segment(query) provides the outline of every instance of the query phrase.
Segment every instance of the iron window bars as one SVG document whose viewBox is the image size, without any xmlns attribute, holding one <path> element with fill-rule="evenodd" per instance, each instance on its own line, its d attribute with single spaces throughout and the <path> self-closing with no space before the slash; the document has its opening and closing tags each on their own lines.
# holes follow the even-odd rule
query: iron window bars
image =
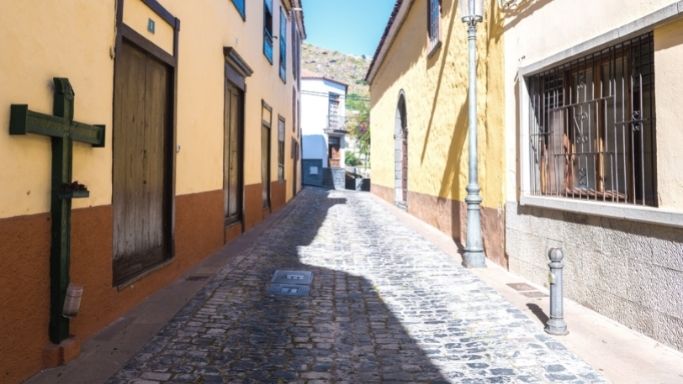
<svg viewBox="0 0 683 384">
<path fill-rule="evenodd" d="M 656 188 L 655 98 L 653 35 L 648 33 L 529 77 L 528 82 L 530 105 L 530 194 L 653 206 L 657 205 Z"/>
</svg>

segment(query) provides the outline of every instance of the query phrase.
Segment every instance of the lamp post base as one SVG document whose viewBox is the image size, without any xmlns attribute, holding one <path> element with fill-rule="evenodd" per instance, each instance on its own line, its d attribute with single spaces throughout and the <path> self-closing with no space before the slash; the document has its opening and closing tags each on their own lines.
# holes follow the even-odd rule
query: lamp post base
<svg viewBox="0 0 683 384">
<path fill-rule="evenodd" d="M 463 263 L 462 263 L 465 268 L 486 268 L 485 255 L 483 250 L 477 250 L 471 251 L 466 249 L 463 255 Z"/>
</svg>

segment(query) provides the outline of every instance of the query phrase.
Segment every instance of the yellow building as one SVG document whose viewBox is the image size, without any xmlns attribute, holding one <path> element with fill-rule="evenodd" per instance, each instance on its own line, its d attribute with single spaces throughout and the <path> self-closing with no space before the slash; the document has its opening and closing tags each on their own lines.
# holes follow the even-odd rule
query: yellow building
<svg viewBox="0 0 683 384">
<path fill-rule="evenodd" d="M 482 226 L 486 257 L 539 285 L 548 285 L 548 249 L 558 246 L 564 250 L 564 295 L 676 349 L 683 350 L 683 174 L 680 170 L 683 114 L 679 101 L 683 88 L 683 9 L 679 1 L 569 0 L 485 0 L 485 19 L 478 27 L 477 107 L 478 111 L 479 180 L 483 196 Z M 367 77 L 371 85 L 372 191 L 463 242 L 465 223 L 464 199 L 468 173 L 467 126 L 467 33 L 455 0 L 398 0 Z M 437 7 L 438 19 L 427 15 L 431 5 Z"/>
<path fill-rule="evenodd" d="M 468 71 L 466 29 L 455 0 L 405 0 L 397 2 L 367 76 L 371 92 L 372 191 L 383 198 L 404 207 L 411 213 L 464 243 L 466 208 L 464 201 L 468 174 L 467 127 L 467 95 Z M 504 139 L 502 127 L 504 112 L 502 75 L 503 71 L 502 31 L 494 1 L 486 1 L 486 17 L 478 28 L 478 55 L 480 59 L 477 71 L 478 91 L 479 153 L 479 179 L 482 190 L 482 222 L 485 252 L 490 259 L 505 266 L 503 209 L 504 199 Z M 429 5 L 437 5 L 439 16 L 431 30 L 428 15 Z"/>
<path fill-rule="evenodd" d="M 285 204 L 300 190 L 300 134 L 298 126 L 299 78 L 299 49 L 305 34 L 300 0 L 120 0 L 98 1 L 83 0 L 49 1 L 3 1 L 0 6 L 0 162 L 0 293 L 4 306 L 0 318 L 0 382 L 19 382 L 45 366 L 60 363 L 78 353 L 78 343 L 98 331 L 152 293 Z M 84 287 L 79 315 L 67 322 L 60 311 L 68 283 Z M 69 167 L 69 148 L 73 147 L 73 167 Z M 72 237 L 60 236 L 70 226 Z"/>
</svg>

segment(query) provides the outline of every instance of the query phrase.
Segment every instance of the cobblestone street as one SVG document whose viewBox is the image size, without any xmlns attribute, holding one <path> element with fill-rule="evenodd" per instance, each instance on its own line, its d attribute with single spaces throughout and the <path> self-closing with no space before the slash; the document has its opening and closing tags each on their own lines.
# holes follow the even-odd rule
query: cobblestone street
<svg viewBox="0 0 683 384">
<path fill-rule="evenodd" d="M 505 300 L 499 294 L 430 243 L 400 224 L 390 211 L 366 193 L 330 191 L 307 188 L 283 210 L 258 242 L 229 262 L 123 369 L 110 379 L 109 383 L 322 383 L 425 382 L 434 383 L 603 382 L 597 373 Z M 307 297 L 270 296 L 268 290 L 273 273 L 277 269 L 312 271 L 313 275 L 310 293 Z"/>
</svg>

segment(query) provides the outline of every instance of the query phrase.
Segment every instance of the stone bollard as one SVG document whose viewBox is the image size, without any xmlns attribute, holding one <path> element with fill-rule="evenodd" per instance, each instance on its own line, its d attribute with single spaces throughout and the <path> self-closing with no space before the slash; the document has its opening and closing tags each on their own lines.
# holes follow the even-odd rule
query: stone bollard
<svg viewBox="0 0 683 384">
<path fill-rule="evenodd" d="M 549 265 L 550 269 L 549 275 L 550 291 L 550 315 L 545 327 L 545 331 L 552 335 L 565 335 L 569 333 L 563 317 L 563 282 L 562 275 L 564 266 L 563 261 L 564 256 L 563 251 L 559 248 L 551 248 L 548 254 L 550 261 Z"/>
</svg>

